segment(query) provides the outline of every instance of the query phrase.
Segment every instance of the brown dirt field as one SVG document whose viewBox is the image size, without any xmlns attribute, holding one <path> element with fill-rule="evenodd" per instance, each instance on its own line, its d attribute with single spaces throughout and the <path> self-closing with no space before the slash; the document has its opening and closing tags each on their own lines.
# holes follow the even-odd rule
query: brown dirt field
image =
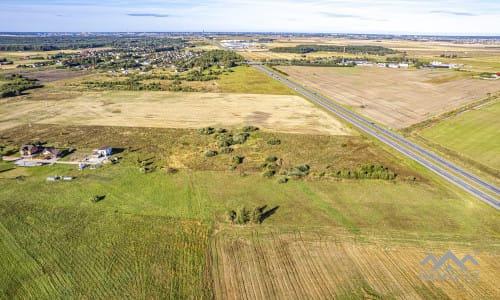
<svg viewBox="0 0 500 300">
<path fill-rule="evenodd" d="M 215 295 L 217 299 L 332 299 L 336 298 L 349 299 L 384 299 L 388 298 L 407 299 L 493 299 L 500 294 L 500 289 L 496 281 L 500 264 L 495 251 L 483 251 L 478 254 L 459 246 L 434 242 L 421 246 L 408 244 L 402 245 L 386 241 L 362 242 L 347 238 L 339 238 L 339 234 L 327 236 L 320 233 L 312 234 L 308 232 L 283 233 L 277 232 L 264 233 L 259 229 L 248 229 L 242 235 L 241 230 L 237 235 L 225 231 L 219 232 L 213 243 L 213 272 Z M 421 271 L 429 269 L 421 266 L 420 262 L 431 252 L 438 258 L 451 249 L 460 258 L 467 254 L 472 254 L 479 264 L 476 270 L 480 272 L 477 280 L 467 282 L 464 276 L 458 282 L 422 280 L 419 276 Z M 466 265 L 472 269 L 477 267 Z"/>
<path fill-rule="evenodd" d="M 265 130 L 294 133 L 309 133 L 339 135 L 353 135 L 352 131 L 322 110 L 300 97 L 291 95 L 274 95 L 194 93 L 148 92 L 100 92 L 88 93 L 63 99 L 49 100 L 33 96 L 0 101 L 0 131 L 22 124 L 35 123 L 70 125 L 90 125 L 177 128 L 198 128 L 206 126 L 221 126 L 238 127 L 249 124 L 257 126 Z"/>
<path fill-rule="evenodd" d="M 303 84 L 343 104 L 348 105 L 358 112 L 376 121 L 394 128 L 403 128 L 422 121 L 472 102 L 486 97 L 488 93 L 494 93 L 500 91 L 500 80 L 491 81 L 463 78 L 454 75 L 456 71 L 409 70 L 372 67 L 338 68 L 314 67 L 293 67 L 278 67 L 289 75 L 291 79 Z"/>
</svg>

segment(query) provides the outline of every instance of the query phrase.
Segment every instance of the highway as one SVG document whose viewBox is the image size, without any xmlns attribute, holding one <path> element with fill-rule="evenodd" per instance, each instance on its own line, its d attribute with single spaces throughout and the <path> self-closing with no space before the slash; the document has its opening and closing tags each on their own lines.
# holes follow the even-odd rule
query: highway
<svg viewBox="0 0 500 300">
<path fill-rule="evenodd" d="M 493 196 L 480 190 L 462 179 L 453 173 L 454 172 L 481 186 L 496 195 L 499 195 L 500 189 L 489 183 L 460 168 L 448 161 L 404 138 L 386 129 L 355 113 L 303 86 L 290 80 L 271 70 L 257 63 L 249 62 L 250 65 L 291 88 L 314 103 L 335 114 L 346 121 L 421 164 L 442 177 L 488 204 L 500 210 L 500 201 Z"/>
</svg>

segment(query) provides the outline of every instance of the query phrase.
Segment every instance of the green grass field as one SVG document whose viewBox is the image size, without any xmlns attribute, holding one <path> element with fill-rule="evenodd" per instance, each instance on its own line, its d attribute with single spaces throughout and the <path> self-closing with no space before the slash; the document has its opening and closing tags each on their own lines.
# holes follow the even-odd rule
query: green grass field
<svg viewBox="0 0 500 300">
<path fill-rule="evenodd" d="M 323 263 L 303 260 L 309 252 L 334 262 L 337 246 L 345 250 L 344 259 L 369 260 L 374 255 L 382 255 L 383 247 L 401 247 L 411 254 L 405 264 L 409 269 L 398 275 L 387 269 L 384 274 L 399 281 L 411 277 L 425 251 L 444 251 L 448 249 L 479 250 L 484 254 L 484 282 L 496 276 L 495 267 L 490 258 L 498 252 L 498 212 L 487 205 L 453 189 L 449 185 L 359 137 L 314 136 L 257 132 L 231 154 L 209 158 L 203 157 L 203 150 L 214 137 L 201 135 L 192 130 L 92 127 L 76 126 L 57 129 L 49 125 L 40 125 L 30 131 L 17 130 L 2 133 L 2 141 L 10 149 L 23 141 L 39 139 L 61 146 L 72 146 L 84 152 L 105 142 L 118 148 L 131 147 L 118 154 L 120 161 L 95 170 L 78 171 L 74 164 L 12 169 L 12 163 L 0 161 L 0 293 L 9 299 L 34 298 L 225 298 L 224 289 L 234 283 L 233 292 L 249 293 L 255 284 L 267 281 L 271 273 L 254 273 L 250 282 L 225 270 L 241 265 L 242 270 L 253 269 L 252 259 L 275 259 L 286 272 L 304 268 L 306 274 Z M 345 180 L 316 176 L 321 171 L 328 171 L 331 166 L 350 166 L 370 161 L 370 157 L 397 170 L 399 174 L 416 174 L 418 181 Z M 278 184 L 276 178 L 267 179 L 261 176 L 258 166 L 267 155 L 284 157 L 289 164 L 311 163 L 315 174 L 305 179 Z M 360 296 L 368 290 L 374 295 L 397 296 L 404 287 L 381 288 L 369 273 L 350 268 L 344 271 L 363 280 L 350 280 L 333 294 Z M 226 212 L 244 206 L 250 209 L 263 205 L 276 210 L 261 225 L 231 226 L 226 219 Z M 152 166 L 167 166 L 174 154 L 182 158 L 189 153 L 189 167 L 171 175 L 163 168 L 144 175 L 137 166 L 137 160 L 153 161 Z M 319 277 L 302 293 L 320 296 L 332 295 L 334 286 Z M 270 295 L 286 297 L 280 286 L 292 279 L 279 279 L 269 291 Z M 232 172 L 228 168 L 231 155 L 245 155 L 245 161 Z M 73 182 L 47 182 L 46 178 L 57 174 L 77 177 Z M 444 286 L 422 288 L 434 298 L 450 291 Z M 484 283 L 466 295 L 481 295 L 497 292 Z M 283 251 L 283 243 L 290 243 L 291 258 L 273 251 Z M 265 142 L 273 136 L 279 137 L 282 143 L 276 147 Z M 93 195 L 104 196 L 98 203 L 90 200 Z M 295 244 L 293 236 L 304 235 Z M 418 292 L 408 287 L 409 296 Z M 328 290 L 318 292 L 326 283 Z"/>
<path fill-rule="evenodd" d="M 500 170 L 500 137 L 498 134 L 499 126 L 500 102 L 490 105 L 483 106 L 477 109 L 471 110 L 442 121 L 428 128 L 421 131 L 420 135 L 433 142 L 464 155 L 471 159 L 496 170 Z"/>
<path fill-rule="evenodd" d="M 221 78 L 216 81 L 223 93 L 237 93 L 260 94 L 270 94 L 289 95 L 293 95 L 294 92 L 277 81 L 270 78 L 252 67 L 241 66 L 231 69 L 235 71 L 228 74 L 221 75 Z"/>
<path fill-rule="evenodd" d="M 430 184 L 390 183 L 378 181 L 293 181 L 279 186 L 274 180 L 254 175 L 242 177 L 230 173 L 203 171 L 182 171 L 176 174 L 161 173 L 142 174 L 135 168 L 118 165 L 78 172 L 74 166 L 37 167 L 26 170 L 24 180 L 0 179 L 0 248 L 3 254 L 0 258 L 0 292 L 8 298 L 52 297 L 61 298 L 92 298 L 113 297 L 150 298 L 211 298 L 213 293 L 209 271 L 211 267 L 207 255 L 212 225 L 224 222 L 225 211 L 244 205 L 250 207 L 266 205 L 270 208 L 279 207 L 274 215 L 265 220 L 261 229 L 284 233 L 295 230 L 330 234 L 337 232 L 358 239 L 383 239 L 419 245 L 433 241 L 464 244 L 486 252 L 497 251 L 490 241 L 498 239 L 498 213 L 487 206 L 466 196 L 459 196 L 446 189 Z M 56 174 L 78 176 L 74 182 L 46 182 L 44 178 Z M 102 201 L 94 203 L 89 200 L 89 195 L 106 196 Z M 351 292 L 356 293 L 356 284 Z"/>
</svg>

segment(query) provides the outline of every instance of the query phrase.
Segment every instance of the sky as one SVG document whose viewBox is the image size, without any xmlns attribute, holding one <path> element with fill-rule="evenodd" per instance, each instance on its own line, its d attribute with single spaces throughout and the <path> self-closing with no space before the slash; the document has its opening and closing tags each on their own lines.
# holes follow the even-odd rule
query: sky
<svg viewBox="0 0 500 300">
<path fill-rule="evenodd" d="M 0 32 L 164 32 L 183 31 L 230 32 L 280 32 L 410 34 L 451 35 L 500 35 L 500 0 L 350 0 L 332 0 L 328 1 L 314 0 L 289 1 L 283 0 L 200 0 L 196 1 L 184 0 L 138 0 L 134 1 L 102 0 L 0 0 Z"/>
</svg>

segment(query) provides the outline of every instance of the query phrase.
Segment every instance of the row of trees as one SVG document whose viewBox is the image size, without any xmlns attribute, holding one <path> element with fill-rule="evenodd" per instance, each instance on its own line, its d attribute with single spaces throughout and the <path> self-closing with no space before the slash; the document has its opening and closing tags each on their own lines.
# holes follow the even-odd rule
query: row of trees
<svg viewBox="0 0 500 300">
<path fill-rule="evenodd" d="M 9 76 L 0 78 L 0 98 L 10 97 L 15 96 L 21 95 L 23 91 L 30 89 L 42 87 L 37 81 L 36 79 L 32 79 L 23 77 L 19 75 L 13 75 Z"/>
<path fill-rule="evenodd" d="M 302 54 L 314 52 L 343 52 L 355 54 L 361 53 L 363 54 L 378 55 L 382 56 L 388 54 L 395 54 L 400 52 L 398 51 L 380 46 L 353 46 L 321 45 L 298 45 L 294 47 L 278 47 L 270 49 L 272 52 L 285 53 L 297 53 Z"/>
<path fill-rule="evenodd" d="M 156 82 L 145 84 L 137 80 L 131 79 L 123 81 L 85 81 L 81 83 L 88 88 L 97 88 L 113 90 L 123 90 L 136 91 L 140 90 L 149 91 L 159 91 L 163 90 L 161 83 Z"/>
<path fill-rule="evenodd" d="M 396 173 L 381 165 L 362 165 L 356 170 L 344 170 L 338 171 L 333 175 L 338 178 L 357 179 L 375 179 L 392 180 L 396 178 Z"/>
</svg>

